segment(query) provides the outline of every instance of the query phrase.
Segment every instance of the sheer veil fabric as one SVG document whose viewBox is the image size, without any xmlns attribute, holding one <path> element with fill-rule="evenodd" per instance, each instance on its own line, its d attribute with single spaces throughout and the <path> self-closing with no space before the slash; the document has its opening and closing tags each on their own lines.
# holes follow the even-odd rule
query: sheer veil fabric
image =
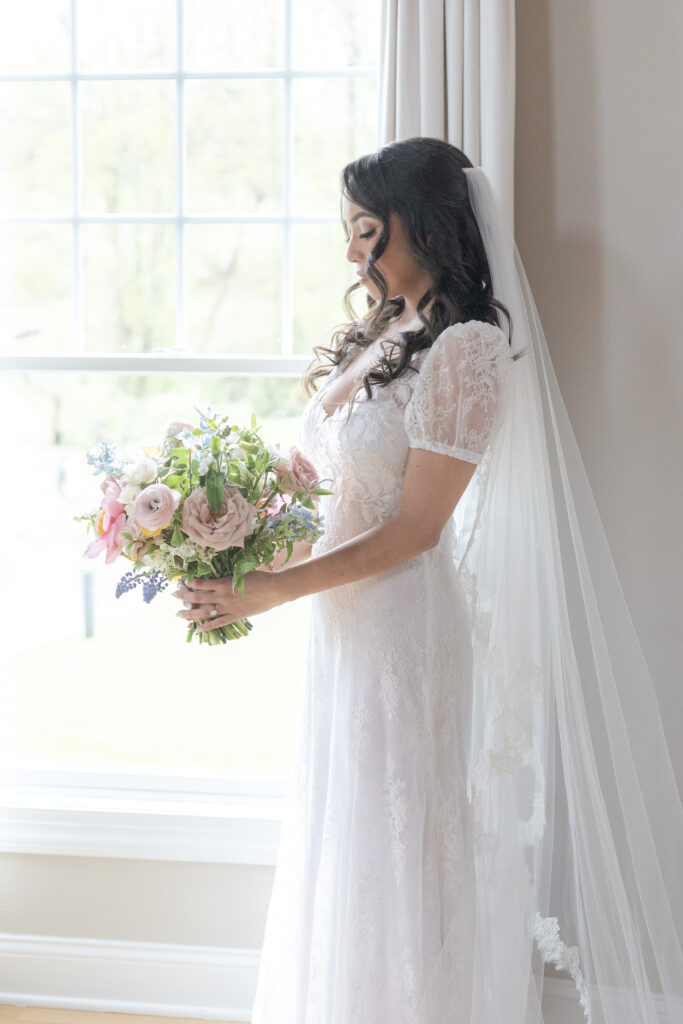
<svg viewBox="0 0 683 1024">
<path fill-rule="evenodd" d="M 529 1024 L 542 1020 L 540 1005 L 545 962 L 570 973 L 589 1024 L 655 1024 L 682 1019 L 683 967 L 681 925 L 672 908 L 682 908 L 683 813 L 652 682 L 622 591 L 564 403 L 520 256 L 485 173 L 479 167 L 465 169 L 470 198 L 490 264 L 494 295 L 509 308 L 512 319 L 512 358 L 502 380 L 496 425 L 487 450 L 456 510 L 453 555 L 466 593 L 473 640 L 474 694 L 468 762 L 468 793 L 476 818 L 476 929 L 472 1024 Z"/>
</svg>

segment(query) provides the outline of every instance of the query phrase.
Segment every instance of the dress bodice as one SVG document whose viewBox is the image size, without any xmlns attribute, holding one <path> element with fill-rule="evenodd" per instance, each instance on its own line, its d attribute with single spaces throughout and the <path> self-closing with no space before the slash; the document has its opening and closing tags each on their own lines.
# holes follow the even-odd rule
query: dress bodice
<svg viewBox="0 0 683 1024">
<path fill-rule="evenodd" d="M 322 496 L 320 509 L 323 516 L 326 533 L 319 543 L 321 551 L 391 518 L 398 511 L 409 444 L 404 428 L 405 409 L 418 375 L 411 369 L 385 387 L 374 387 L 371 400 L 361 388 L 349 416 L 347 403 L 337 406 L 329 416 L 323 404 L 328 387 L 344 369 L 344 363 L 334 369 L 321 388 L 310 400 L 303 412 L 299 429 L 300 448 L 318 469 L 323 486 L 335 492 L 329 496 Z M 415 354 L 412 365 L 419 366 L 427 349 Z"/>
<path fill-rule="evenodd" d="M 299 424 L 299 446 L 317 468 L 323 486 L 335 492 L 321 498 L 320 510 L 324 518 L 325 535 L 315 547 L 318 554 L 398 514 L 407 459 L 410 446 L 446 451 L 475 462 L 482 437 L 472 424 L 484 425 L 484 419 L 476 414 L 495 404 L 492 383 L 498 371 L 494 366 L 502 349 L 509 347 L 502 329 L 476 320 L 446 329 L 430 348 L 417 351 L 403 374 L 385 386 L 373 388 L 372 398 L 361 388 L 349 416 L 348 403 L 337 406 L 329 416 L 323 404 L 329 387 L 357 353 L 353 350 L 333 371 L 305 407 Z M 444 435 L 444 421 L 450 424 L 451 437 Z M 460 404 L 461 412 L 452 412 Z"/>
</svg>

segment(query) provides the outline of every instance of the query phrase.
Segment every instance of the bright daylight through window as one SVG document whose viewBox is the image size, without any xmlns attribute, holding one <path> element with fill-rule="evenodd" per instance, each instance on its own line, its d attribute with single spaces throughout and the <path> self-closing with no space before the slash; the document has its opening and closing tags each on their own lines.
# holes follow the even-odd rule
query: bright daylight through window
<svg viewBox="0 0 683 1024">
<path fill-rule="evenodd" d="M 99 478 L 92 477 L 83 453 L 101 440 L 123 441 L 134 447 L 154 441 L 168 418 L 190 418 L 207 403 L 245 425 L 254 411 L 268 439 L 286 446 L 296 443 L 298 417 L 306 400 L 298 380 L 315 344 L 324 343 L 343 316 L 341 296 L 352 279 L 339 220 L 339 173 L 346 160 L 376 147 L 379 0 L 251 0 L 25 0 L 6 18 L 0 43 L 0 315 L 2 322 L 2 400 L 5 421 L 16 425 L 14 456 L 29 494 L 13 522 L 2 579 L 4 620 L 13 624 L 1 656 L 6 680 L 2 754 L 9 769 L 40 772 L 85 772 L 138 773 L 279 780 L 288 765 L 304 651 L 306 601 L 288 605 L 255 620 L 251 636 L 218 649 L 186 645 L 175 601 L 166 593 L 146 608 L 138 592 L 113 598 L 122 566 L 83 560 L 86 532 L 72 517 L 97 505 Z"/>
</svg>

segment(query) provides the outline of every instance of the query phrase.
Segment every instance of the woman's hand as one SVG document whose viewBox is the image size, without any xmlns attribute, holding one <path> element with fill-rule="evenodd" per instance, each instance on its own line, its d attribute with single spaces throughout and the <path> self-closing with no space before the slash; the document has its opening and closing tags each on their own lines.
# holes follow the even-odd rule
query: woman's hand
<svg viewBox="0 0 683 1024">
<path fill-rule="evenodd" d="M 201 622 L 195 629 L 202 632 L 266 611 L 288 600 L 281 591 L 278 581 L 279 573 L 256 570 L 246 574 L 244 578 L 244 594 L 232 593 L 232 577 L 195 579 L 190 583 L 180 583 L 172 595 L 183 601 L 184 607 L 176 615 L 185 619 L 189 624 Z"/>
</svg>

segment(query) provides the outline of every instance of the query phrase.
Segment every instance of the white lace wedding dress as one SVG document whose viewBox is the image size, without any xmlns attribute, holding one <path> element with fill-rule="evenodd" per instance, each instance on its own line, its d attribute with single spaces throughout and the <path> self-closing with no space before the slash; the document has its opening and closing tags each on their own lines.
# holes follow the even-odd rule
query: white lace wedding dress
<svg viewBox="0 0 683 1024">
<path fill-rule="evenodd" d="M 451 555 L 454 524 L 451 517 L 437 546 L 380 574 L 311 596 L 308 657 L 275 879 L 268 913 L 252 1024 L 470 1024 L 474 903 L 471 817 L 465 777 L 471 695 L 471 646 L 465 597 Z M 409 446 L 445 453 L 473 463 L 480 462 L 496 406 L 498 366 L 509 356 L 508 340 L 501 329 L 475 320 L 448 328 L 430 348 L 414 355 L 411 369 L 385 388 L 376 388 L 370 401 L 362 390 L 347 422 L 347 407 L 339 407 L 328 417 L 323 405 L 326 388 L 346 363 L 336 370 L 308 404 L 301 418 L 299 444 L 335 494 L 320 499 L 326 533 L 314 547 L 313 557 L 393 517 L 398 512 Z"/>
</svg>

